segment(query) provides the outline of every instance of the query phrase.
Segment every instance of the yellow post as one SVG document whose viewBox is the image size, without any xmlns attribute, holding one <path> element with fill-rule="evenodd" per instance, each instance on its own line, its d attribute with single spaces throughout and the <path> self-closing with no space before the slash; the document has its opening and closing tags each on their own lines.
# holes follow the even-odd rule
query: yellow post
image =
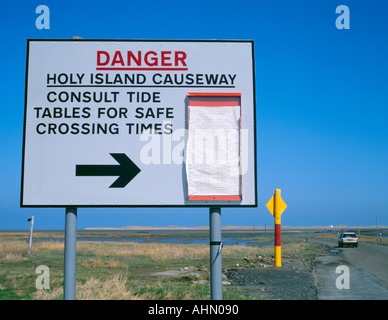
<svg viewBox="0 0 388 320">
<path fill-rule="evenodd" d="M 275 218 L 275 267 L 281 267 L 281 215 L 287 207 L 286 203 L 285 203 L 281 197 L 281 189 L 275 189 L 275 193 L 266 205 L 268 209 Z"/>
<path fill-rule="evenodd" d="M 281 267 L 281 214 L 284 209 L 282 211 L 281 204 L 281 190 L 279 189 L 275 189 L 274 203 L 274 207 L 275 229 L 275 267 Z"/>
</svg>

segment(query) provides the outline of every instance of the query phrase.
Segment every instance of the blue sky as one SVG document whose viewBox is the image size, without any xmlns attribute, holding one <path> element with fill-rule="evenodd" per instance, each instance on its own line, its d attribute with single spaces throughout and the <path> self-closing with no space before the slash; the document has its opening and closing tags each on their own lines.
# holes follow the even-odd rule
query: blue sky
<svg viewBox="0 0 388 320">
<path fill-rule="evenodd" d="M 265 205 L 277 187 L 288 206 L 282 217 L 282 225 L 301 226 L 340 224 L 353 225 L 375 225 L 377 216 L 379 224 L 388 225 L 388 42 L 388 4 L 385 0 L 359 1 L 328 0 L 238 1 L 48 1 L 29 0 L 3 3 L 0 33 L 2 41 L 0 57 L 1 71 L 1 96 L 0 139 L 2 148 L 0 198 L 0 229 L 28 229 L 27 218 L 34 214 L 36 229 L 64 229 L 64 209 L 36 208 L 19 208 L 22 155 L 26 38 L 69 38 L 76 36 L 92 39 L 247 39 L 255 41 L 258 156 L 258 208 L 222 209 L 222 225 L 273 225 L 273 219 Z M 208 225 L 208 209 L 146 209 L 100 209 L 78 209 L 78 228 L 93 227 L 117 227 L 131 225 L 167 226 L 171 225 L 190 226 Z M 50 30 L 37 30 L 35 8 L 43 3 L 50 8 Z M 335 23 L 338 16 L 334 11 L 338 5 L 348 5 L 350 12 L 350 29 L 337 30 Z"/>
</svg>

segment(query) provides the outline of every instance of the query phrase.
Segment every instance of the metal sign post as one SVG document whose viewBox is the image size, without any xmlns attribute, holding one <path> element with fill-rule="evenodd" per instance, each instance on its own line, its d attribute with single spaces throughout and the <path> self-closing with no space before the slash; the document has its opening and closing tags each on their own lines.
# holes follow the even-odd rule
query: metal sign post
<svg viewBox="0 0 388 320">
<path fill-rule="evenodd" d="M 76 244 L 77 222 L 77 208 L 73 207 L 66 208 L 65 231 L 65 245 L 64 268 L 64 300 L 75 300 L 75 293 L 76 271 Z"/>
<path fill-rule="evenodd" d="M 30 229 L 29 244 L 28 251 L 28 255 L 29 257 L 31 253 L 32 241 L 33 227 L 34 221 L 34 216 L 33 216 L 27 220 L 30 221 L 31 221 Z"/>
<path fill-rule="evenodd" d="M 222 252 L 221 229 L 221 209 L 218 207 L 210 207 L 209 211 L 210 215 L 210 275 L 211 279 L 210 283 L 211 287 L 211 300 L 222 300 L 222 257 L 221 250 Z"/>
</svg>

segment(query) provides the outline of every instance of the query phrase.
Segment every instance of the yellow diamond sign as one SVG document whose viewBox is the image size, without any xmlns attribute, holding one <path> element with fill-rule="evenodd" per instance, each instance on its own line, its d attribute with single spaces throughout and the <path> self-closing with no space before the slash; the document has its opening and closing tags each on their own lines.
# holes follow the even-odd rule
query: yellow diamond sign
<svg viewBox="0 0 388 320">
<path fill-rule="evenodd" d="M 278 188 L 277 190 L 279 190 L 279 194 L 277 197 L 276 202 L 277 210 L 281 215 L 283 212 L 287 207 L 286 203 L 284 201 L 280 196 L 280 191 Z M 273 216 L 274 214 L 275 202 L 276 190 L 275 192 L 275 193 L 266 205 L 266 206 Z"/>
</svg>

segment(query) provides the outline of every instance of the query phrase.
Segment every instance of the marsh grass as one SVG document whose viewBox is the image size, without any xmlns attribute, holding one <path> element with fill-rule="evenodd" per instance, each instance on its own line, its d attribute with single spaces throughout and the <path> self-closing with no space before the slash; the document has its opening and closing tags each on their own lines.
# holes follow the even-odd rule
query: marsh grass
<svg viewBox="0 0 388 320">
<path fill-rule="evenodd" d="M 154 261 L 161 261 L 187 259 L 205 259 L 208 253 L 207 250 L 208 246 L 204 245 L 168 244 L 170 243 L 139 243 L 135 242 L 117 243 L 113 242 L 95 243 L 85 241 L 77 244 L 77 249 L 83 250 L 101 257 L 125 257 L 128 259 L 135 259 L 142 257 Z"/>
<path fill-rule="evenodd" d="M 365 242 L 377 244 L 376 243 L 383 245 L 388 245 L 388 238 L 378 238 L 375 236 L 361 235 L 360 238 L 360 242 Z"/>
<path fill-rule="evenodd" d="M 157 272 L 191 266 L 201 271 L 201 279 L 209 279 L 209 245 L 203 244 L 137 243 L 139 242 L 98 242 L 78 241 L 77 246 L 77 269 L 76 298 L 87 300 L 134 300 L 145 299 L 149 300 L 188 299 L 197 300 L 210 299 L 210 286 L 190 283 L 194 277 L 185 275 L 178 277 L 156 277 L 151 275 Z M 50 300 L 63 299 L 64 243 L 56 240 L 43 241 L 35 240 L 33 244 L 31 256 L 27 258 L 28 241 L 17 233 L 13 237 L 8 234 L 4 237 L 0 233 L 0 299 L 46 299 Z M 238 264 L 247 267 L 253 267 L 246 261 L 254 261 L 259 257 L 273 257 L 273 247 L 224 246 L 222 253 L 223 268 L 234 268 Z M 35 282 L 38 275 L 34 272 L 39 265 L 48 265 L 50 272 L 50 289 L 35 289 Z M 223 288 L 224 294 L 224 299 L 250 299 L 255 298 L 232 286 Z M 283 247 L 283 254 L 304 252 L 306 244 L 300 243 L 290 243 Z"/>
<path fill-rule="evenodd" d="M 11 241 L 1 241 L 0 244 L 0 258 L 10 255 L 18 256 L 22 256 L 27 255 L 28 243 L 26 248 L 26 243 L 23 241 L 13 240 Z"/>
</svg>

